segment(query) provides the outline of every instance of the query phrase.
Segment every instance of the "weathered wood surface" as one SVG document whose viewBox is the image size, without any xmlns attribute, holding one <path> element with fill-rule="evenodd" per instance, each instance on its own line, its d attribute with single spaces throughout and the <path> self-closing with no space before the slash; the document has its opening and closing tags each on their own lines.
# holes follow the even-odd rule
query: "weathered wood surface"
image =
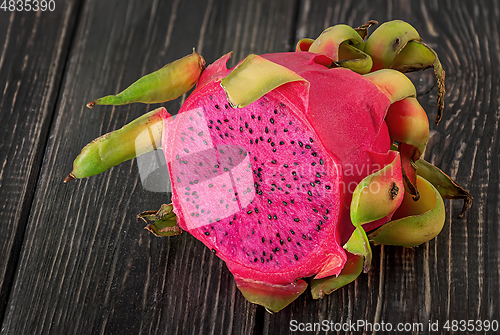
<svg viewBox="0 0 500 335">
<path fill-rule="evenodd" d="M 326 320 L 343 323 L 364 320 L 373 323 L 421 322 L 427 329 L 428 321 L 465 320 L 500 320 L 499 174 L 500 64 L 500 6 L 497 1 L 251 1 L 135 1 L 57 0 L 55 12 L 0 12 L 0 122 L 0 252 L 0 311 L 3 316 L 1 334 L 287 334 L 292 320 L 305 323 Z M 432 134 L 425 157 L 456 178 L 476 199 L 465 219 L 457 219 L 462 203 L 446 201 L 447 221 L 439 237 L 417 248 L 375 247 L 372 270 L 349 285 L 317 302 L 308 293 L 274 316 L 247 302 L 235 287 L 231 274 L 219 259 L 187 234 L 159 240 L 143 230 L 143 224 L 135 221 L 135 215 L 144 210 L 157 208 L 167 200 L 165 195 L 144 190 L 134 161 L 122 164 L 101 175 L 63 185 L 62 181 L 71 169 L 72 161 L 86 143 L 103 133 L 117 128 L 156 106 L 138 105 L 85 109 L 85 103 L 104 94 L 117 92 L 135 79 L 191 52 L 193 46 L 210 62 L 233 49 L 233 64 L 247 54 L 291 50 L 300 37 L 315 37 L 325 28 L 339 22 L 357 26 L 372 18 L 381 22 L 397 18 L 413 23 L 427 43 L 437 51 L 448 75 L 445 114 L 440 126 L 431 125 Z M 435 89 L 424 95 L 434 82 L 430 71 L 413 76 L 423 105 L 432 119 L 435 114 Z M 181 100 L 165 104 L 169 111 L 177 111 Z"/>
</svg>

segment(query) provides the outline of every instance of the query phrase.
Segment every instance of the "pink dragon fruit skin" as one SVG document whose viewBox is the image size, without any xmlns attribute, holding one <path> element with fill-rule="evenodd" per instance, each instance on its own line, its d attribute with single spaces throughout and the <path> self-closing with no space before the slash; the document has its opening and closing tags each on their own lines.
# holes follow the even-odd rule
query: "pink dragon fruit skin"
<svg viewBox="0 0 500 335">
<path fill-rule="evenodd" d="M 384 120 L 390 101 L 375 85 L 348 69 L 329 69 L 315 62 L 319 55 L 303 52 L 271 54 L 262 57 L 287 67 L 299 74 L 310 83 L 309 89 L 296 82 L 282 85 L 245 108 L 235 109 L 230 107 L 219 81 L 231 71 L 226 69 L 227 55 L 207 68 L 203 73 L 195 91 L 185 102 L 174 121 L 166 119 L 162 140 L 173 186 L 173 203 L 179 226 L 201 241 L 222 259 L 236 278 L 245 278 L 271 285 L 296 285 L 303 278 L 313 276 L 317 279 L 339 274 L 346 260 L 346 254 L 342 247 L 354 229 L 349 216 L 350 201 L 355 187 L 361 179 L 386 165 L 391 143 Z M 289 170 L 293 170 L 293 163 L 304 178 L 296 182 Z M 401 180 L 401 175 L 394 175 L 394 179 Z M 389 221 L 388 216 L 378 224 Z M 353 87 L 367 93 L 358 93 Z"/>
</svg>

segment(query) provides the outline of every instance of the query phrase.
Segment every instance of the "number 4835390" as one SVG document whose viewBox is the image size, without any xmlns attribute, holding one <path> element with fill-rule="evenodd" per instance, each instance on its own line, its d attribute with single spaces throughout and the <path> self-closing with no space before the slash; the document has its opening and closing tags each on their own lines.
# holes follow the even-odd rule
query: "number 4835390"
<svg viewBox="0 0 500 335">
<path fill-rule="evenodd" d="M 0 6 L 0 10 L 13 12 L 14 11 L 55 11 L 55 0 L 3 0 Z"/>
</svg>

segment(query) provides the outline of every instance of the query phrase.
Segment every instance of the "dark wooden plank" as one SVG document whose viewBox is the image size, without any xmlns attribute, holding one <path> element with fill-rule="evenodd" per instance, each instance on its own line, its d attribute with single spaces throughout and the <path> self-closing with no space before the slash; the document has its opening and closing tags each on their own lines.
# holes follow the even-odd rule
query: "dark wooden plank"
<svg viewBox="0 0 500 335">
<path fill-rule="evenodd" d="M 500 207 L 499 190 L 499 89 L 500 71 L 497 66 L 500 48 L 499 29 L 500 9 L 497 2 L 441 1 L 352 1 L 336 2 L 311 0 L 302 2 L 297 38 L 317 36 L 326 27 L 339 23 L 357 26 L 372 18 L 381 22 L 398 18 L 409 22 L 417 28 L 424 40 L 437 51 L 446 71 L 447 91 L 444 117 L 439 126 L 431 125 L 431 135 L 425 157 L 448 173 L 474 195 L 474 205 L 464 219 L 457 219 L 462 203 L 446 201 L 446 221 L 444 229 L 437 238 L 417 248 L 375 247 L 373 267 L 368 274 L 362 274 L 354 283 L 339 290 L 321 301 L 313 301 L 310 296 L 304 295 L 288 308 L 277 314 L 266 315 L 263 334 L 293 333 L 289 327 L 291 320 L 308 324 L 325 320 L 339 323 L 365 321 L 373 324 L 390 323 L 395 328 L 398 323 L 421 323 L 425 329 L 422 333 L 428 333 L 428 323 L 439 321 L 439 333 L 451 333 L 442 327 L 447 320 L 500 320 L 499 257 L 499 231 L 498 227 Z M 419 99 L 432 120 L 435 115 L 435 89 L 428 94 L 423 94 L 433 85 L 432 70 L 426 73 L 414 74 L 412 78 L 420 94 Z M 318 329 L 314 334 L 335 333 L 373 333 L 369 327 L 349 328 L 339 332 L 332 329 Z"/>
<path fill-rule="evenodd" d="M 34 194 L 51 122 L 53 117 L 70 39 L 75 26 L 77 9 L 79 1 L 58 1 L 56 11 L 21 12 L 0 10 L 0 174 L 0 215 L 2 222 L 0 226 L 0 315 L 3 316 L 18 261 L 26 225 Z"/>
<path fill-rule="evenodd" d="M 212 334 L 226 333 L 247 334 L 260 329 L 263 309 L 247 302 L 237 290 L 232 277 L 223 263 L 200 243 L 187 234 L 172 238 L 158 239 L 143 230 L 143 224 L 135 222 L 135 215 L 144 210 L 157 208 L 170 199 L 166 194 L 150 192 L 143 188 L 134 162 L 125 163 L 100 176 L 63 185 L 62 180 L 70 172 L 72 161 L 86 143 L 103 133 L 117 128 L 156 106 L 138 105 L 85 109 L 85 103 L 99 96 L 119 91 L 140 76 L 191 52 L 193 46 L 204 54 L 208 62 L 233 49 L 237 59 L 251 50 L 260 53 L 291 48 L 295 6 L 287 1 L 132 1 L 106 1 L 88 0 L 81 10 L 80 24 L 72 45 L 57 110 L 28 224 L 22 255 L 2 331 L 9 334 L 121 334 L 125 333 Z M 180 100 L 165 104 L 172 113 L 180 107 Z"/>
</svg>

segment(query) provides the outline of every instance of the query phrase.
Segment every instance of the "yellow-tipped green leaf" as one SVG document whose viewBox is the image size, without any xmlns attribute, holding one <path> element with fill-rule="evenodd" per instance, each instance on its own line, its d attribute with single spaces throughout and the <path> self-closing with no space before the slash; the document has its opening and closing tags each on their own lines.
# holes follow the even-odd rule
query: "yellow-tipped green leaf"
<svg viewBox="0 0 500 335">
<path fill-rule="evenodd" d="M 435 123 L 438 124 L 442 117 L 442 112 L 444 108 L 445 82 L 445 72 L 443 69 L 436 52 L 426 44 L 418 41 L 410 41 L 400 52 L 395 59 L 391 67 L 392 68 L 402 72 L 407 72 L 421 70 L 431 67 L 433 67 L 437 81 L 438 90 L 437 95 L 437 113 Z"/>
<path fill-rule="evenodd" d="M 350 209 L 351 222 L 356 226 L 377 220 L 387 216 L 394 212 L 399 207 L 404 195 L 404 187 L 401 175 L 401 162 L 399 154 L 395 154 L 393 161 L 382 169 L 365 177 L 356 187 L 353 193 Z"/>
<path fill-rule="evenodd" d="M 173 62 L 154 72 L 144 76 L 139 79 L 119 94 L 106 96 L 88 103 L 87 107 L 91 108 L 96 105 L 121 105 L 138 102 L 145 103 L 159 103 L 175 99 L 190 90 L 197 82 L 205 66 L 205 60 L 193 50 L 193 53 Z"/>
<path fill-rule="evenodd" d="M 373 60 L 373 71 L 385 68 L 390 68 L 399 52 L 404 48 L 409 41 L 415 40 L 420 41 L 420 37 L 417 31 L 409 23 L 399 20 L 395 20 L 381 24 L 368 38 L 364 50 L 367 54 L 371 56 Z"/>
<path fill-rule="evenodd" d="M 348 41 L 352 42 L 354 44 L 362 43 L 363 40 L 356 30 L 349 26 L 344 24 L 340 24 L 328 28 L 322 32 L 318 38 L 313 42 L 308 51 L 314 53 L 324 54 L 329 57 L 336 62 L 341 60 L 339 57 L 339 48 L 342 43 Z"/>
<path fill-rule="evenodd" d="M 400 207 L 393 216 L 393 220 L 385 224 L 370 234 L 368 238 L 376 244 L 395 245 L 409 247 L 414 247 L 430 240 L 437 236 L 442 229 L 445 221 L 445 210 L 443 201 L 439 193 L 434 186 L 423 178 L 419 176 L 417 178 L 417 185 L 420 195 L 420 199 L 415 202 L 410 194 L 406 193 L 403 201 Z"/>
<path fill-rule="evenodd" d="M 118 164 L 156 149 L 161 146 L 161 139 L 163 127 L 163 118 L 170 116 L 164 107 L 152 111 L 140 117 L 121 128 L 112 132 L 106 134 L 96 139 L 83 148 L 81 152 L 75 160 L 73 164 L 73 170 L 70 175 L 66 178 L 65 182 L 75 179 L 89 177 L 101 173 Z"/>
<path fill-rule="evenodd" d="M 264 306 L 268 312 L 273 313 L 281 310 L 293 301 L 304 292 L 307 287 L 307 284 L 304 280 L 300 279 L 295 283 L 285 284 L 271 284 L 243 278 L 236 276 L 235 277 L 236 284 L 238 288 L 249 302 Z"/>
<path fill-rule="evenodd" d="M 338 276 L 330 276 L 325 278 L 319 279 L 311 279 L 311 292 L 314 299 L 322 299 L 326 295 L 330 294 L 336 290 L 352 282 L 360 275 L 363 270 L 363 257 L 348 253 L 347 256 L 347 260 L 341 272 Z"/>
<path fill-rule="evenodd" d="M 390 69 L 383 69 L 367 74 L 363 76 L 370 81 L 378 87 L 380 91 L 386 95 L 390 99 L 391 103 L 401 100 L 408 97 L 416 97 L 416 91 L 414 86 L 410 79 L 405 75 L 398 71 Z"/>
<path fill-rule="evenodd" d="M 371 264 L 372 257 L 372 253 L 369 241 L 365 231 L 361 226 L 357 226 L 348 241 L 343 247 L 347 251 L 352 254 L 364 257 L 363 269 L 364 267 L 364 272 L 368 272 Z"/>
<path fill-rule="evenodd" d="M 252 54 L 244 60 L 226 77 L 222 79 L 221 84 L 226 93 L 228 101 L 233 108 L 241 108 L 245 107 L 281 85 L 291 82 L 298 81 L 308 82 L 296 73 L 285 67 L 268 60 L 260 56 Z"/>
<path fill-rule="evenodd" d="M 415 162 L 417 169 L 417 174 L 421 176 L 431 183 L 438 191 L 443 198 L 448 199 L 463 199 L 464 203 L 461 214 L 457 218 L 462 218 L 467 210 L 472 206 L 473 196 L 468 192 L 455 181 L 452 179 L 441 170 L 435 166 L 422 159 Z"/>
</svg>

